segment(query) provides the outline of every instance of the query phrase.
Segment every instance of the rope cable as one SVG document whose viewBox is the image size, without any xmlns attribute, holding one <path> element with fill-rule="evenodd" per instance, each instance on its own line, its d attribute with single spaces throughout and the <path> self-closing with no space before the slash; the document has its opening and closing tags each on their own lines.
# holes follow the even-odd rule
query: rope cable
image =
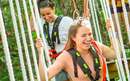
<svg viewBox="0 0 130 81">
<path fill-rule="evenodd" d="M 51 64 L 49 54 L 49 48 L 48 50 L 47 45 L 45 39 L 45 35 L 44 37 L 42 27 L 40 20 L 40 16 L 38 10 L 37 4 L 35 3 L 37 3 L 36 0 L 33 0 L 34 8 L 34 12 L 38 14 L 35 14 L 36 16 L 37 23 L 39 27 L 39 28 L 42 38 L 44 46 L 45 54 L 46 52 L 46 57 L 48 61 L 49 67 Z M 45 72 L 44 70 L 45 76 L 46 81 L 48 81 L 48 76 L 46 64 L 45 59 L 42 61 L 44 65 L 44 68 Z M 45 58 L 43 54 L 43 50 L 42 52 L 43 58 Z M 31 3 L 30 5 L 32 5 Z M 40 36 L 39 35 L 39 37 L 40 37 Z M 53 79 L 54 81 L 54 78 Z"/>
<path fill-rule="evenodd" d="M 40 77 L 38 67 L 36 56 L 36 54 L 34 44 L 32 37 L 30 24 L 29 20 L 29 16 L 28 15 L 26 2 L 27 1 L 23 0 L 23 5 L 25 13 L 27 26 L 28 28 L 28 32 L 31 45 L 32 52 L 34 63 L 36 73 L 37 77 L 37 80 L 40 81 Z"/>
<path fill-rule="evenodd" d="M 34 81 L 34 78 L 32 70 L 30 58 L 28 48 L 25 34 L 24 27 L 22 21 L 22 19 L 20 9 L 19 2 L 15 0 L 16 5 L 18 14 L 18 17 L 20 25 L 21 33 L 23 41 L 23 45 L 24 43 L 23 47 L 24 45 L 25 54 L 27 62 L 28 69 L 29 71 L 29 75 L 31 76 L 29 76 L 31 81 Z M 12 3 L 12 5 L 13 5 L 13 4 Z"/>
<path fill-rule="evenodd" d="M 118 33 L 120 42 L 121 47 L 120 45 L 123 55 L 124 61 L 124 63 L 126 72 L 128 80 L 129 81 L 130 81 L 130 76 L 129 72 L 128 63 L 127 61 L 125 49 L 123 44 L 123 40 L 120 28 L 119 19 L 118 18 L 117 11 L 115 3 L 115 1 L 113 0 L 112 1 L 114 12 L 115 17 L 117 26 Z"/>
<path fill-rule="evenodd" d="M 37 63 L 35 50 L 34 45 L 32 38 L 30 26 L 29 21 L 28 15 L 27 11 L 26 2 L 23 0 L 23 4 L 24 6 L 23 5 L 25 13 L 26 18 L 25 16 L 26 20 L 28 29 L 29 37 L 31 45 L 32 52 L 34 63 L 35 68 L 38 81 L 40 81 L 40 79 L 38 67 Z M 15 0 L 18 12 L 19 16 L 19 20 L 22 28 L 24 28 L 23 25 L 21 14 L 20 6 L 19 5 L 19 1 L 17 0 Z"/>
<path fill-rule="evenodd" d="M 3 47 L 5 56 L 8 72 L 9 72 L 9 77 L 11 81 L 15 81 L 15 79 L 13 70 L 13 66 L 12 65 L 10 53 L 8 45 L 7 38 L 4 25 L 4 21 L 3 20 L 1 8 L 0 9 L 0 31 L 2 39 L 3 45 L 4 49 Z"/>
<path fill-rule="evenodd" d="M 121 0 L 122 7 L 124 16 L 125 22 L 125 24 L 127 32 L 129 42 L 130 44 L 130 27 L 128 18 L 128 14 L 125 6 L 124 0 Z"/>
<path fill-rule="evenodd" d="M 79 18 L 80 14 L 79 16 L 79 10 L 77 9 L 76 2 L 75 0 L 72 0 L 74 8 L 73 17 L 73 19 L 78 18 Z M 76 16 L 77 16 L 77 17 L 76 18 Z"/>
<path fill-rule="evenodd" d="M 110 39 L 112 39 L 112 41 L 111 41 L 113 45 L 115 51 L 116 57 L 117 55 L 117 60 L 121 73 L 120 78 L 124 79 L 122 80 L 125 81 L 126 81 L 125 76 L 125 75 L 122 62 L 121 58 L 121 54 L 119 50 L 119 47 L 117 37 L 115 33 L 114 25 L 113 22 L 111 22 L 112 26 L 111 29 L 108 30 L 108 32 Z M 109 16 L 111 21 L 112 21 L 112 16 L 110 10 L 109 6 L 109 2 L 106 0 L 104 1 L 106 1 L 106 5 L 107 11 L 108 14 L 106 15 L 108 19 L 108 15 Z M 111 37 L 112 37 L 113 38 L 111 38 Z"/>
</svg>

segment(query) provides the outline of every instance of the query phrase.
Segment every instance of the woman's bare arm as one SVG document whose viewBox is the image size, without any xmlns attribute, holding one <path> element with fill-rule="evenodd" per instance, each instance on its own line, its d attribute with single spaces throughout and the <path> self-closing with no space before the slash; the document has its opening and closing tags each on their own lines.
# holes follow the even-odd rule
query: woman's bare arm
<svg viewBox="0 0 130 81">
<path fill-rule="evenodd" d="M 102 51 L 103 56 L 108 59 L 115 59 L 116 57 L 116 55 L 113 48 L 111 48 L 103 44 L 99 43 L 100 46 Z"/>
<path fill-rule="evenodd" d="M 48 71 L 48 79 L 51 79 L 52 78 L 57 74 L 63 69 L 64 69 L 64 60 L 63 62 L 62 56 L 59 56 L 56 60 L 53 65 L 49 67 L 47 73 Z M 39 69 L 41 80 L 44 81 L 45 79 L 44 70 L 44 66 L 42 62 L 42 56 L 43 55 L 39 56 Z"/>
</svg>

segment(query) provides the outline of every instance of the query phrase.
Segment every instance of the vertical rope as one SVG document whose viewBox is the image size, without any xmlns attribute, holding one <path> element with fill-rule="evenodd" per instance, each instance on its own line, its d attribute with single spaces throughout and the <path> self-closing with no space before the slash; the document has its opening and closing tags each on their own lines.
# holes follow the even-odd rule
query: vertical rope
<svg viewBox="0 0 130 81">
<path fill-rule="evenodd" d="M 129 6 L 130 9 L 130 0 L 128 0 Z"/>
<path fill-rule="evenodd" d="M 7 37 L 5 32 L 4 21 L 3 20 L 1 8 L 0 9 L 0 31 L 2 38 L 3 45 L 4 49 L 3 47 L 5 56 L 8 72 L 9 72 L 9 76 L 11 81 L 15 81 L 15 79 L 12 65 L 10 54 L 7 41 Z"/>
<path fill-rule="evenodd" d="M 36 19 L 34 14 L 33 7 L 32 7 L 32 3 L 31 0 L 29 0 L 30 8 L 31 9 L 32 17 L 34 23 L 34 28 L 35 28 L 36 32 L 38 38 L 40 38 L 40 33 L 39 33 L 39 30 L 38 27 L 39 27 L 38 24 L 36 23 Z M 46 66 L 45 59 L 43 59 L 42 63 L 43 61 L 44 69 L 45 71 L 44 71 L 45 72 L 45 79 L 46 79 L 46 81 L 48 81 L 47 66 Z M 42 52 L 41 54 L 43 55 L 43 51 Z M 43 58 L 46 58 L 43 56 Z M 43 49 L 42 49 L 43 50 Z"/>
<path fill-rule="evenodd" d="M 84 8 L 83 11 L 83 17 L 87 18 L 88 20 L 90 16 L 88 5 L 88 1 L 90 0 L 84 0 L 83 3 Z"/>
<path fill-rule="evenodd" d="M 46 54 L 45 54 L 48 61 L 48 65 L 50 66 L 51 64 L 49 54 L 49 49 L 46 47 L 48 46 L 46 42 L 45 38 L 43 34 L 43 31 L 42 26 L 40 20 L 41 22 L 40 17 L 40 15 L 39 14 L 36 0 L 33 0 L 34 7 L 35 17 L 36 15 L 37 25 L 38 23 L 37 28 L 39 25 L 39 28 L 42 38 L 44 46 L 44 49 Z M 45 59 L 42 60 L 44 61 L 42 61 L 44 65 L 44 71 L 45 69 L 44 73 L 45 71 L 45 77 L 46 81 L 48 81 L 48 79 L 47 68 L 45 64 L 46 64 Z M 45 56 L 43 54 L 43 50 L 42 52 L 43 58 L 45 58 Z M 30 5 L 32 5 L 31 1 L 30 0 Z M 33 19 L 34 21 L 34 18 Z M 39 35 L 39 37 L 40 37 L 40 36 Z M 54 79 L 53 78 L 53 80 L 54 80 Z"/>
<path fill-rule="evenodd" d="M 106 13 L 104 4 L 103 4 L 102 0 L 100 0 L 102 11 L 103 9 L 103 14 L 106 22 L 106 17 L 107 13 Z M 110 81 L 109 73 L 108 70 L 108 66 L 107 68 L 107 80 Z M 103 1 L 104 1 L 105 0 L 103 0 Z"/>
<path fill-rule="evenodd" d="M 125 21 L 125 25 L 127 30 L 127 32 L 129 43 L 130 41 L 130 27 L 128 18 L 128 14 L 125 6 L 124 0 L 121 0 L 121 2 L 123 10 L 124 17 Z M 130 8 L 130 5 L 129 6 Z"/>
<path fill-rule="evenodd" d="M 95 16 L 96 28 L 98 33 L 99 39 L 99 40 L 97 41 L 102 42 L 102 39 L 100 31 L 98 19 L 97 14 L 96 8 L 94 7 L 96 7 L 95 4 L 94 0 L 92 0 L 92 3 Z"/>
<path fill-rule="evenodd" d="M 101 36 L 99 33 L 99 32 L 97 28 L 99 28 L 98 19 L 97 21 L 97 16 L 94 15 L 97 15 L 95 10 L 94 7 L 95 9 L 93 2 L 94 1 L 89 1 L 90 8 L 91 12 L 90 10 L 91 13 L 94 26 L 95 33 L 96 35 L 96 39 L 97 41 L 101 41 L 102 43 L 101 39 L 100 35 Z M 95 21 L 95 19 L 96 19 L 96 20 Z"/>
<path fill-rule="evenodd" d="M 121 72 L 118 61 L 116 59 L 115 62 L 117 69 L 118 72 L 120 77 L 119 76 L 119 81 L 123 81 L 121 76 Z"/>
<path fill-rule="evenodd" d="M 124 60 L 123 58 L 124 63 L 127 76 L 128 80 L 129 81 L 130 81 L 130 76 L 129 72 L 128 63 L 127 61 L 125 49 L 123 44 L 123 40 L 120 28 L 119 19 L 118 18 L 117 11 L 115 3 L 115 0 L 112 0 L 113 7 L 114 11 L 115 18 L 116 20 L 117 28 L 120 42 L 121 47 L 120 45 L 123 55 Z"/>
<path fill-rule="evenodd" d="M 16 41 L 18 47 L 18 51 L 19 55 L 20 63 L 22 70 L 23 77 L 25 81 L 27 81 L 26 70 L 25 69 L 23 57 L 22 49 L 19 35 L 18 30 L 17 24 L 16 21 L 15 14 L 12 12 L 14 12 L 14 8 L 12 4 L 13 4 L 12 1 L 13 0 L 9 0 L 9 4 L 12 17 L 13 23 L 14 27 L 13 25 L 14 28 Z"/>
<path fill-rule="evenodd" d="M 35 15 L 36 17 L 37 23 L 39 27 L 40 33 L 41 34 L 44 46 L 46 55 L 46 57 L 48 61 L 49 67 L 51 64 L 51 63 L 49 55 L 49 50 L 47 46 L 48 46 L 46 42 L 45 37 L 43 34 L 43 31 L 40 17 L 38 9 L 36 0 L 33 0 L 34 8 Z"/>
<path fill-rule="evenodd" d="M 34 63 L 36 73 L 37 77 L 37 80 L 40 81 L 40 77 L 39 73 L 38 66 L 36 58 L 36 54 L 34 45 L 32 37 L 31 31 L 30 27 L 31 28 L 30 26 L 29 17 L 28 15 L 26 2 L 27 1 L 23 0 L 23 5 L 25 13 L 27 26 L 28 28 L 28 32 L 31 45 L 32 52 Z M 36 25 L 35 27 L 37 27 Z M 17 1 L 17 3 L 18 3 L 18 2 Z"/>
<path fill-rule="evenodd" d="M 33 81 L 34 81 L 34 79 L 32 71 L 31 64 L 29 56 L 29 54 L 26 42 L 24 31 L 23 27 L 21 27 L 22 25 L 20 21 L 20 24 L 22 35 L 24 45 L 26 58 L 27 60 L 29 73 L 30 75 L 30 80 Z M 14 29 L 17 33 L 16 34 L 18 35 L 18 29 L 17 25 L 18 27 L 16 20 L 14 9 L 13 3 L 12 0 L 9 0 L 9 2 L 11 10 L 12 20 L 14 25 Z M 18 15 L 19 15 L 19 14 L 18 13 Z M 18 38 L 18 40 L 19 40 L 19 39 Z"/>
<path fill-rule="evenodd" d="M 106 8 L 105 0 L 100 0 L 101 5 L 105 18 L 105 22 L 106 20 L 107 19 L 108 19 L 107 6 Z M 107 70 L 107 80 L 110 81 L 110 79 L 108 69 Z M 121 76 L 119 72 L 119 69 L 117 66 L 118 70 L 119 76 Z M 117 63 L 115 64 L 118 66 Z M 110 36 L 110 35 L 109 34 L 109 36 Z"/>
<path fill-rule="evenodd" d="M 120 79 L 121 77 L 123 81 L 126 81 L 125 76 L 125 75 L 122 62 L 121 58 L 121 54 L 119 50 L 119 47 L 117 37 L 115 33 L 114 25 L 113 22 L 112 23 L 111 21 L 112 26 L 111 29 L 108 30 L 109 36 L 109 37 L 113 37 L 111 38 L 112 40 L 113 46 L 115 51 L 116 57 L 117 55 L 117 60 L 119 68 L 120 68 L 121 74 Z M 110 18 L 111 20 L 112 21 L 112 16 L 110 11 L 109 4 L 108 0 L 105 0 L 107 5 L 106 4 L 107 10 L 107 14 L 108 12 L 107 19 L 109 15 Z"/>
<path fill-rule="evenodd" d="M 94 20 L 94 14 L 92 6 L 91 1 L 89 1 L 90 10 L 92 17 L 91 15 L 92 18 L 94 29 L 96 37 L 96 40 L 99 40 L 98 34 L 96 28 L 95 29 L 96 25 L 96 24 Z"/>
</svg>

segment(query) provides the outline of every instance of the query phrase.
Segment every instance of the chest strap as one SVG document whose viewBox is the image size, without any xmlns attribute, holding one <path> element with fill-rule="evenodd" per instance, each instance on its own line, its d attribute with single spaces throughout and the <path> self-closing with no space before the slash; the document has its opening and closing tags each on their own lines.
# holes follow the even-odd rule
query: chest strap
<svg viewBox="0 0 130 81">
<path fill-rule="evenodd" d="M 92 73 L 89 67 L 82 57 L 81 56 L 79 52 L 75 49 L 73 48 L 67 51 L 71 54 L 73 60 L 74 70 L 75 77 L 78 77 L 77 64 L 78 64 L 85 75 L 89 77 L 91 81 L 95 81 L 99 80 L 100 76 L 100 71 L 101 67 L 100 69 L 100 63 L 98 54 L 96 54 L 96 49 L 95 51 L 94 47 L 90 47 L 89 51 L 91 52 L 93 59 L 93 61 L 94 65 L 93 63 L 94 69 L 96 72 L 96 77 L 94 77 L 93 78 Z"/>
<path fill-rule="evenodd" d="M 57 43 L 60 44 L 59 32 L 59 28 L 58 28 L 61 20 L 62 18 L 62 16 L 61 16 L 57 17 L 57 18 L 54 23 L 51 37 L 49 31 L 49 23 L 46 22 L 43 26 L 44 32 L 44 34 L 48 43 L 48 45 L 49 45 L 51 49 L 55 49 L 55 45 L 56 41 L 57 38 Z"/>
</svg>

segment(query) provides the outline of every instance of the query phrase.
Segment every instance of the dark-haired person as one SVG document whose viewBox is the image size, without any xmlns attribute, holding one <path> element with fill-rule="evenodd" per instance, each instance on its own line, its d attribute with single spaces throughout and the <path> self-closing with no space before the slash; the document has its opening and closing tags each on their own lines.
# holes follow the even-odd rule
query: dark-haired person
<svg viewBox="0 0 130 81">
<path fill-rule="evenodd" d="M 73 19 L 67 16 L 57 16 L 55 13 L 55 5 L 52 1 L 46 0 L 39 0 L 38 2 L 38 6 L 41 17 L 41 22 L 43 25 L 43 34 L 44 34 L 46 38 L 46 42 L 47 42 L 50 54 L 51 59 L 52 59 L 54 62 L 56 58 L 60 53 L 63 49 L 67 40 L 67 37 L 69 28 L 73 21 Z M 64 72 L 64 71 L 60 73 L 56 76 L 56 81 L 66 81 L 67 79 L 67 77 L 65 73 Z"/>
<path fill-rule="evenodd" d="M 91 26 L 89 20 L 84 20 L 84 19 L 82 20 L 78 20 L 73 23 L 75 24 L 72 24 L 69 30 L 68 39 L 66 46 L 63 52 L 58 57 L 52 66 L 48 68 L 48 75 L 49 79 L 50 79 L 55 76 L 61 71 L 63 70 L 67 72 L 69 79 L 69 81 L 106 81 L 106 69 L 105 58 L 112 59 L 113 59 L 116 57 L 112 48 L 110 48 L 107 46 L 98 42 L 93 39 Z M 42 77 L 44 80 L 44 72 L 43 65 L 41 61 L 42 57 L 41 57 L 42 55 L 39 49 L 39 63 L 41 68 L 40 71 L 42 73 Z M 108 29 L 111 26 L 109 21 L 106 25 Z M 39 41 L 39 48 L 37 49 L 44 48 L 40 45 L 43 43 Z"/>
</svg>

